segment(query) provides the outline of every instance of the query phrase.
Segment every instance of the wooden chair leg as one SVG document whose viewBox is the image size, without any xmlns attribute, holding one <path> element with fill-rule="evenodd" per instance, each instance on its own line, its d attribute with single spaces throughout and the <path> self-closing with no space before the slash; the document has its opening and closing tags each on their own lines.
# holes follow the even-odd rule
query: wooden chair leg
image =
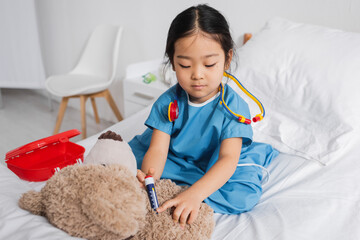
<svg viewBox="0 0 360 240">
<path fill-rule="evenodd" d="M 96 104 L 95 99 L 94 97 L 89 98 L 91 99 L 91 101 L 94 113 L 96 123 L 98 124 L 100 123 L 100 119 L 99 118 Z"/>
<path fill-rule="evenodd" d="M 110 106 L 118 120 L 119 121 L 123 120 L 123 116 L 122 118 L 121 114 L 118 109 L 115 102 L 114 101 L 111 95 L 109 90 L 105 90 L 104 93 L 104 95 Z"/>
<path fill-rule="evenodd" d="M 63 118 L 68 102 L 69 98 L 67 97 L 63 97 L 60 105 L 58 113 L 56 122 L 55 127 L 53 134 L 55 135 L 55 134 L 59 133 L 60 128 Z"/>
<path fill-rule="evenodd" d="M 83 95 L 81 95 L 80 98 L 81 117 L 82 121 L 81 120 L 82 130 L 82 137 L 83 139 L 86 138 L 86 108 L 85 109 L 87 97 Z"/>
</svg>

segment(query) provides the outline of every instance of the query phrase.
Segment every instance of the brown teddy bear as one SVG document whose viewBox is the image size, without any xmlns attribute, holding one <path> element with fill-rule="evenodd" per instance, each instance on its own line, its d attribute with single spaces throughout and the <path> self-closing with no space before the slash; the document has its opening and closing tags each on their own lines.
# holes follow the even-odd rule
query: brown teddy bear
<svg viewBox="0 0 360 240">
<path fill-rule="evenodd" d="M 183 231 L 178 224 L 173 222 L 171 214 L 172 209 L 168 209 L 164 212 L 157 214 L 151 207 L 145 189 L 141 188 L 136 177 L 136 162 L 129 146 L 120 136 L 109 131 L 100 136 L 96 144 L 84 161 L 85 164 L 73 165 L 64 168 L 49 179 L 40 192 L 30 191 L 24 194 L 19 201 L 20 207 L 34 214 L 45 216 L 52 224 L 73 236 L 89 239 L 117 239 L 150 240 L 187 239 L 191 240 L 210 239 L 214 228 L 213 211 L 208 205 L 202 202 L 197 219 L 191 225 L 187 225 Z M 158 200 L 160 205 L 178 194 L 185 189 L 168 180 L 160 180 L 155 183 Z"/>
</svg>

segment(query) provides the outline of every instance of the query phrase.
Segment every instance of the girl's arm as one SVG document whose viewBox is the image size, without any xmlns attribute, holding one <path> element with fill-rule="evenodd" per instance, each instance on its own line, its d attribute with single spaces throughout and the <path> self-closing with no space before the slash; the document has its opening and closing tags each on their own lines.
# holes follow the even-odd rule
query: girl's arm
<svg viewBox="0 0 360 240">
<path fill-rule="evenodd" d="M 167 158 L 170 141 L 170 135 L 154 128 L 152 135 L 151 141 L 148 150 L 145 155 L 142 162 L 141 171 L 139 169 L 137 176 L 140 182 L 144 182 L 145 174 L 151 174 L 155 180 L 160 178 L 162 174 L 165 164 Z"/>
<path fill-rule="evenodd" d="M 173 214 L 174 223 L 180 221 L 180 225 L 184 227 L 186 222 L 190 224 L 196 219 L 200 206 L 201 202 L 226 183 L 235 172 L 240 156 L 242 144 L 242 138 L 230 138 L 222 141 L 220 148 L 219 159 L 209 170 L 206 174 L 185 191 L 174 198 L 164 203 L 158 210 L 158 212 L 162 212 L 168 208 L 173 206 L 176 207 Z"/>
</svg>

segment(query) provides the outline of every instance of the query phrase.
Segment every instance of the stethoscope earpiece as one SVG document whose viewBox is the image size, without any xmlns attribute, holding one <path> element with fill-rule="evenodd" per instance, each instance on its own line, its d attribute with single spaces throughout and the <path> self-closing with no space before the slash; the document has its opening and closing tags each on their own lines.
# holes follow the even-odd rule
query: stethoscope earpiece
<svg viewBox="0 0 360 240">
<path fill-rule="evenodd" d="M 261 113 L 252 118 L 253 123 L 254 122 L 258 122 L 262 120 L 265 116 L 265 111 L 263 106 L 261 102 L 243 86 L 237 78 L 230 74 L 226 72 L 224 72 L 224 76 L 229 78 L 235 82 L 239 88 L 257 104 L 260 109 Z M 241 115 L 233 112 L 227 105 L 224 99 L 224 87 L 222 83 L 220 84 L 221 92 L 221 99 L 220 104 L 232 115 L 237 118 L 239 122 L 246 124 L 251 124 L 251 119 L 248 119 Z"/>
<path fill-rule="evenodd" d="M 222 83 L 221 83 L 220 87 L 221 91 L 221 96 L 220 105 L 222 105 L 227 112 L 232 115 L 241 123 L 247 124 L 251 124 L 251 120 L 243 116 L 232 111 L 227 105 L 224 99 L 224 87 Z"/>
</svg>

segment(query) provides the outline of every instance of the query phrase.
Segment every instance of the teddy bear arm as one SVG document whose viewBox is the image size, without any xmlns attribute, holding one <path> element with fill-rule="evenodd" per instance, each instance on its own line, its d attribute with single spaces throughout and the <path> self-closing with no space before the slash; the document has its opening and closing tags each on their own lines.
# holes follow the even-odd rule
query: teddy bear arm
<svg viewBox="0 0 360 240">
<path fill-rule="evenodd" d="M 37 192 L 33 190 L 30 190 L 22 195 L 18 203 L 21 208 L 30 212 L 37 215 L 45 215 L 45 208 L 42 201 L 42 196 L 41 192 Z"/>
<path fill-rule="evenodd" d="M 126 238 L 135 235 L 139 229 L 140 225 L 139 220 L 124 212 L 117 208 L 113 203 L 108 200 L 101 197 L 92 196 L 92 197 L 88 199 L 87 203 L 82 205 L 82 209 L 87 216 L 99 225 L 104 229 L 120 236 L 123 238 Z"/>
</svg>

